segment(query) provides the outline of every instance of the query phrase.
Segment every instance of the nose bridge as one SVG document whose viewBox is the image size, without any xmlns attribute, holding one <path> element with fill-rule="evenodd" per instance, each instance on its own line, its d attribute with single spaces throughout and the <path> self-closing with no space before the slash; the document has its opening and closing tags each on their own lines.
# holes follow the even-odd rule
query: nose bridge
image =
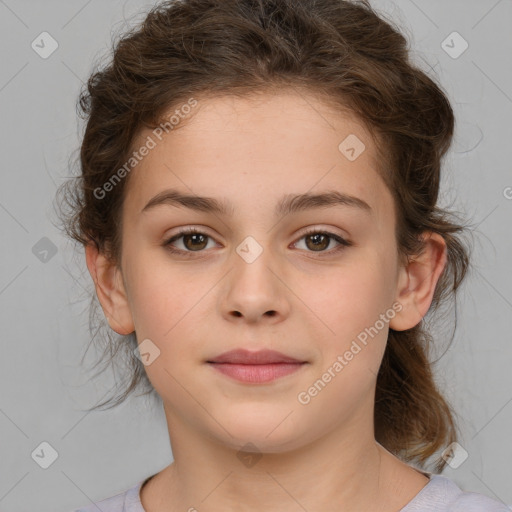
<svg viewBox="0 0 512 512">
<path fill-rule="evenodd" d="M 274 274 L 270 269 L 274 260 L 275 265 L 275 258 L 272 257 L 269 238 L 264 239 L 260 236 L 258 241 L 254 236 L 248 235 L 236 248 L 233 256 L 234 276 L 233 274 L 234 286 L 237 282 L 250 287 L 245 291 L 252 294 L 261 293 L 269 293 L 269 287 L 273 289 L 275 284 L 274 282 L 276 278 Z"/>
<path fill-rule="evenodd" d="M 229 273 L 228 278 L 227 292 L 224 297 L 222 307 L 223 313 L 231 316 L 241 316 L 253 321 L 264 315 L 278 316 L 287 314 L 288 307 L 283 285 L 278 277 L 278 270 L 279 266 L 276 259 L 271 252 L 269 236 L 259 242 L 254 236 L 248 236 L 235 248 L 231 263 L 233 271 Z"/>
</svg>

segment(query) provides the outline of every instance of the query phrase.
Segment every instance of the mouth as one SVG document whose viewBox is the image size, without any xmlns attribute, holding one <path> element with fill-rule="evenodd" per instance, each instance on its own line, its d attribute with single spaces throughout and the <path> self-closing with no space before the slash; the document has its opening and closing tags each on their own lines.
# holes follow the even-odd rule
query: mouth
<svg viewBox="0 0 512 512">
<path fill-rule="evenodd" d="M 231 364 L 261 365 L 291 363 L 292 364 L 301 364 L 306 362 L 281 353 L 273 350 L 262 350 L 253 352 L 243 349 L 236 349 L 224 353 L 212 359 L 207 361 L 208 363 Z"/>
<path fill-rule="evenodd" d="M 251 352 L 243 349 L 232 350 L 205 362 L 224 375 L 241 382 L 252 383 L 263 383 L 272 381 L 290 374 L 296 372 L 308 363 L 275 351 L 265 350 L 255 352 Z"/>
</svg>

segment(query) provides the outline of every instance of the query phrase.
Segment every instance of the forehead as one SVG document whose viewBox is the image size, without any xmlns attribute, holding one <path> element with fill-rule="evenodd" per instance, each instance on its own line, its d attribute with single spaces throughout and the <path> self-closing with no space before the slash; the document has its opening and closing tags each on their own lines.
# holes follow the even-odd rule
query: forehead
<svg viewBox="0 0 512 512">
<path fill-rule="evenodd" d="M 155 145 L 132 171 L 126 201 L 139 212 L 152 197 L 166 188 L 178 189 L 185 193 L 232 199 L 231 203 L 257 204 L 268 203 L 269 209 L 285 194 L 299 194 L 335 188 L 345 193 L 357 196 L 369 203 L 375 211 L 386 210 L 385 200 L 391 200 L 382 193 L 385 186 L 377 171 L 379 160 L 377 149 L 370 134 L 355 116 L 326 104 L 311 94 L 287 93 L 239 97 L 231 96 L 197 99 L 197 104 L 187 116 L 171 130 L 158 136 L 150 129 L 144 129 L 133 143 L 134 150 L 147 142 L 150 137 Z"/>
</svg>

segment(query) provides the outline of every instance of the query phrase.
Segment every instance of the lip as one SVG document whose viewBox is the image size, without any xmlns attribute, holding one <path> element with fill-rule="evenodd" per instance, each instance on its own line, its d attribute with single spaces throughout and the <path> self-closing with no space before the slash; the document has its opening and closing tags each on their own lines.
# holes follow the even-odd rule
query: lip
<svg viewBox="0 0 512 512">
<path fill-rule="evenodd" d="M 243 349 L 236 349 L 222 354 L 206 362 L 212 367 L 225 375 L 241 382 L 252 383 L 264 383 L 272 381 L 298 371 L 308 361 L 301 361 L 276 351 L 270 350 L 262 350 L 253 352 Z"/>
<path fill-rule="evenodd" d="M 279 363 L 251 365 L 243 364 L 219 363 L 208 363 L 209 365 L 223 374 L 238 381 L 252 384 L 270 382 L 295 372 L 302 368 L 307 363 Z"/>
<path fill-rule="evenodd" d="M 221 354 L 213 359 L 206 361 L 209 363 L 223 363 L 249 365 L 264 365 L 280 363 L 303 363 L 307 361 L 302 361 L 273 350 L 269 350 L 249 351 L 245 349 L 236 349 Z"/>
</svg>

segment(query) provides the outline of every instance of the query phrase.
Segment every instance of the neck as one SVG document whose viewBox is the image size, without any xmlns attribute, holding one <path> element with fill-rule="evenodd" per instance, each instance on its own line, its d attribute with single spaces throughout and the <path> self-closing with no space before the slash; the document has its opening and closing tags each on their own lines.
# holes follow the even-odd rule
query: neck
<svg viewBox="0 0 512 512">
<path fill-rule="evenodd" d="M 429 480 L 396 458 L 375 441 L 372 428 L 367 431 L 360 429 L 337 429 L 307 445 L 294 449 L 260 453 L 249 448 L 243 453 L 235 444 L 231 447 L 192 428 L 190 424 L 184 424 L 166 410 L 166 415 L 172 438 L 174 462 L 151 480 L 141 495 L 144 508 L 149 512 L 158 512 L 169 509 L 169 503 L 175 510 L 230 511 L 260 511 L 272 509 L 284 512 L 327 510 L 389 511 L 398 510 L 407 504 Z M 402 490 L 398 483 L 410 482 L 414 472 L 415 483 Z"/>
</svg>

